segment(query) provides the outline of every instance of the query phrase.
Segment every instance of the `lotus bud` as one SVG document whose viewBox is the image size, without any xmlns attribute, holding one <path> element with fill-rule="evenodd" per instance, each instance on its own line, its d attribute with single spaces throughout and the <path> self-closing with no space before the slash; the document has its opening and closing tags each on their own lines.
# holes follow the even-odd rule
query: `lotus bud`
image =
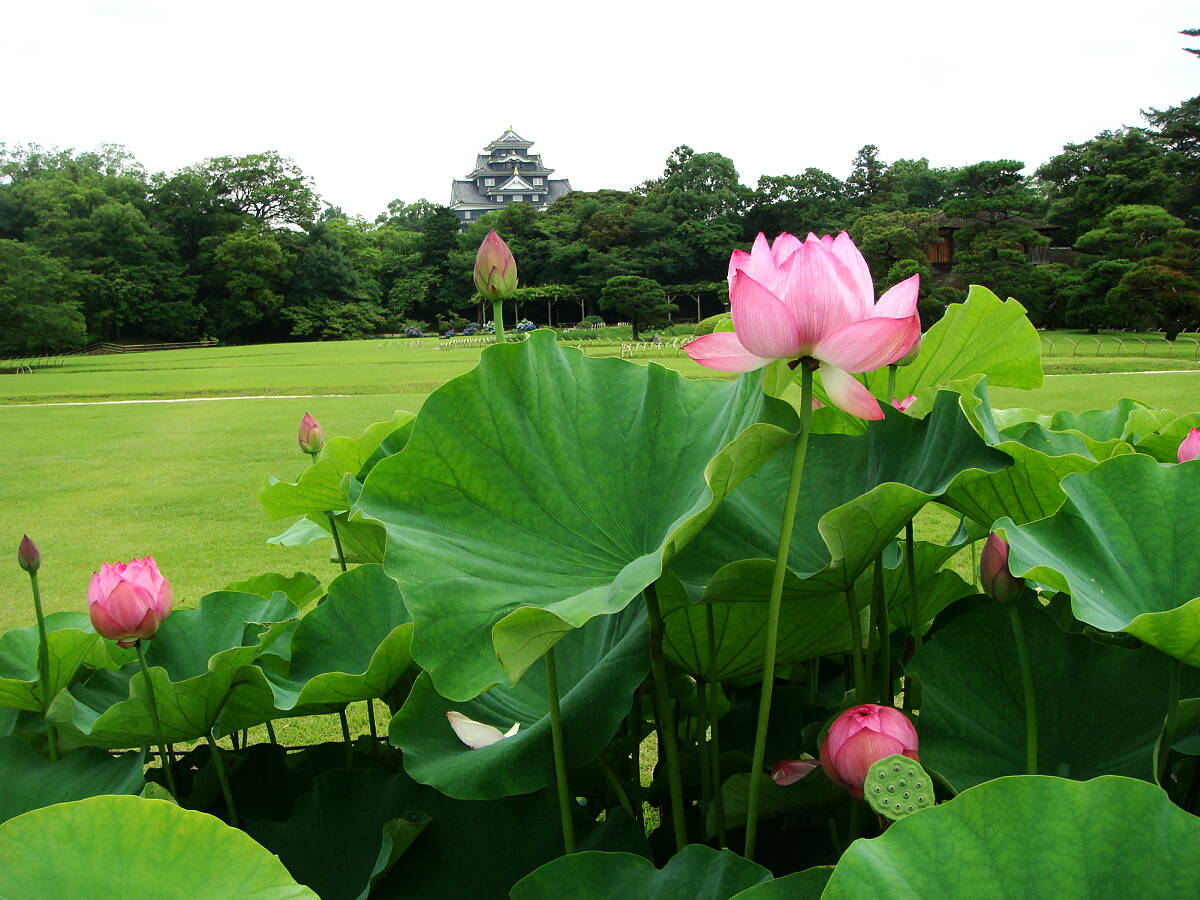
<svg viewBox="0 0 1200 900">
<path fill-rule="evenodd" d="M 899 400 L 893 397 L 891 401 L 892 406 L 899 411 L 902 412 L 906 411 L 917 399 L 915 395 L 910 394 Z"/>
<path fill-rule="evenodd" d="M 474 282 L 480 295 L 492 301 L 507 299 L 514 295 L 517 285 L 517 268 L 513 255 L 506 244 L 492 228 L 479 247 L 473 271 Z"/>
<path fill-rule="evenodd" d="M 893 708 L 872 704 L 851 707 L 837 717 L 827 731 L 820 747 L 820 763 L 830 780 L 846 788 L 856 797 L 863 797 L 863 786 L 869 767 L 879 760 L 895 754 L 901 754 L 914 760 L 918 759 L 918 740 L 915 728 L 903 713 Z"/>
<path fill-rule="evenodd" d="M 1185 437 L 1179 446 L 1178 451 L 1178 462 L 1182 463 L 1193 459 L 1200 455 L 1200 428 L 1192 428 Z"/>
<path fill-rule="evenodd" d="M 162 622 L 171 612 L 173 600 L 171 584 L 162 576 L 152 556 L 141 559 L 134 559 L 127 563 L 106 563 L 93 575 L 87 591 L 88 612 L 95 630 L 103 637 L 114 640 L 122 647 L 132 647 L 140 640 L 153 638 Z"/>
<path fill-rule="evenodd" d="M 778 760 L 770 773 L 773 781 L 777 784 L 783 786 L 792 784 L 800 780 L 817 768 L 819 764 L 816 760 L 800 759 L 796 760 Z"/>
<path fill-rule="evenodd" d="M 298 442 L 301 450 L 315 457 L 321 452 L 325 444 L 325 440 L 321 426 L 316 419 L 306 412 L 300 424 L 298 432 Z"/>
<path fill-rule="evenodd" d="M 520 722 L 516 723 L 506 732 L 502 732 L 496 727 L 473 720 L 458 711 L 448 711 L 446 715 L 452 729 L 463 744 L 472 749 L 482 749 L 516 734 L 520 727 Z"/>
<path fill-rule="evenodd" d="M 1005 540 L 993 532 L 988 538 L 980 555 L 980 578 L 983 591 L 990 597 L 1003 605 L 1010 605 L 1018 601 L 1027 590 L 1024 580 L 1013 576 L 1008 566 L 1009 547 Z"/>
<path fill-rule="evenodd" d="M 892 364 L 899 367 L 911 365 L 916 360 L 919 355 L 924 335 L 920 335 L 910 347 L 906 354 Z"/>
<path fill-rule="evenodd" d="M 17 557 L 19 566 L 28 573 L 32 574 L 38 571 L 41 560 L 40 553 L 37 547 L 26 534 L 19 544 Z"/>
</svg>

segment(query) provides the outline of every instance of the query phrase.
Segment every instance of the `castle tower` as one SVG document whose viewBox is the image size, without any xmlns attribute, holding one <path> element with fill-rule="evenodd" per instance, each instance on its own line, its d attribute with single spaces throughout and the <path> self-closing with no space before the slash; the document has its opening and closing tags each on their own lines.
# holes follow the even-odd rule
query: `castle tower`
<svg viewBox="0 0 1200 900">
<path fill-rule="evenodd" d="M 516 134 L 510 126 L 501 136 L 489 143 L 477 157 L 475 166 L 465 179 L 453 181 L 450 207 L 464 227 L 486 213 L 515 202 L 527 202 L 542 210 L 572 190 L 568 180 L 548 178 L 555 171 L 544 166 L 540 155 L 528 152 L 534 144 Z"/>
</svg>

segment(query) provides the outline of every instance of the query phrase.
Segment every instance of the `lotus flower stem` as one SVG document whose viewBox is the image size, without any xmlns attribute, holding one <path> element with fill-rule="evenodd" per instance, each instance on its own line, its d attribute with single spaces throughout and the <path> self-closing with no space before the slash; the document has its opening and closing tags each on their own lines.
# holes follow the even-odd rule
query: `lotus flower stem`
<svg viewBox="0 0 1200 900">
<path fill-rule="evenodd" d="M 268 738 L 271 743 L 278 743 L 271 719 L 267 720 L 265 724 Z"/>
<path fill-rule="evenodd" d="M 336 524 L 335 517 L 331 511 L 326 513 L 337 552 L 340 566 L 342 572 L 346 572 L 347 568 L 345 556 Z"/>
<path fill-rule="evenodd" d="M 44 705 L 43 716 L 47 710 L 52 699 L 49 695 L 50 689 L 50 661 L 47 630 L 38 581 L 38 572 L 34 569 L 28 572 L 30 579 L 39 636 L 38 668 Z M 47 720 L 46 728 L 49 756 L 52 763 L 58 761 L 57 729 Z"/>
<path fill-rule="evenodd" d="M 796 440 L 789 482 L 786 494 L 772 584 L 769 597 L 765 652 L 757 726 L 751 766 L 751 777 L 747 801 L 747 817 L 744 856 L 753 861 L 757 832 L 758 804 L 762 786 L 767 734 L 773 690 L 782 592 L 795 517 L 798 496 L 802 480 L 807 447 L 811 429 L 814 360 L 801 359 L 799 366 L 801 373 L 800 430 Z"/>
<path fill-rule="evenodd" d="M 856 696 L 856 700 L 861 698 L 861 694 L 866 684 L 862 650 L 862 640 L 861 619 L 857 602 L 854 593 L 854 589 L 852 585 L 845 592 L 848 616 L 850 621 L 853 668 L 853 682 Z"/>
<path fill-rule="evenodd" d="M 345 706 L 338 711 L 344 745 L 346 749 L 346 766 L 351 769 L 354 768 L 353 745 L 350 733 Z"/>
<path fill-rule="evenodd" d="M 717 649 L 713 606 L 706 603 L 706 616 L 708 651 L 708 689 L 707 693 L 708 715 L 711 731 L 711 756 L 714 810 L 716 818 L 719 846 L 723 848 L 727 846 L 726 826 L 723 799 L 723 785 L 721 779 L 719 732 L 716 694 L 719 683 L 718 678 Z"/>
<path fill-rule="evenodd" d="M 493 308 L 493 317 L 494 325 L 495 343 L 501 344 L 505 342 L 505 335 L 503 321 L 503 300 L 494 300 L 492 304 Z"/>
<path fill-rule="evenodd" d="M 894 694 L 892 689 L 890 643 L 890 622 L 888 605 L 884 582 L 883 558 L 881 553 L 875 560 L 873 586 L 874 600 L 878 611 L 877 624 L 880 643 L 879 654 L 880 675 L 879 688 L 879 703 L 890 706 L 894 704 Z"/>
<path fill-rule="evenodd" d="M 608 784 L 612 789 L 623 809 L 634 823 L 638 820 L 628 795 L 614 771 L 605 759 L 603 754 L 599 754 L 595 759 Z"/>
<path fill-rule="evenodd" d="M 572 800 L 568 785 L 555 656 L 553 646 L 545 652 L 545 664 L 547 679 L 547 695 L 551 726 L 552 746 L 555 768 L 555 776 L 564 846 L 564 852 L 570 854 L 575 852 L 576 845 L 571 813 Z"/>
<path fill-rule="evenodd" d="M 168 787 L 173 797 L 178 797 L 171 767 L 171 759 L 167 751 L 167 746 L 164 739 L 156 704 L 150 670 L 145 658 L 142 640 L 134 642 L 146 689 L 147 703 L 159 748 L 160 756 Z"/>
<path fill-rule="evenodd" d="M 219 749 L 210 726 L 207 732 L 207 738 L 214 765 L 221 788 L 226 808 L 229 824 L 234 827 L 238 827 L 238 818 L 234 802 Z"/>
<path fill-rule="evenodd" d="M 663 623 L 655 587 L 652 583 L 644 591 L 647 609 L 650 644 L 650 659 L 657 727 L 659 755 L 666 759 L 672 823 L 677 850 L 682 850 L 687 843 L 681 772 L 677 745 L 676 730 L 670 702 L 662 647 Z"/>
<path fill-rule="evenodd" d="M 1037 733 L 1037 723 L 1034 684 L 1031 665 L 1020 616 L 1018 604 L 1011 604 L 1008 608 L 1021 673 L 1024 696 L 1026 733 L 1026 774 L 1034 775 L 1038 773 Z"/>
<path fill-rule="evenodd" d="M 896 393 L 896 382 L 898 367 L 896 364 L 889 364 L 887 368 L 888 369 L 887 382 L 887 392 L 885 396 L 890 400 L 894 400 Z"/>
<path fill-rule="evenodd" d="M 910 604 L 910 631 L 912 635 L 914 644 L 914 652 L 921 648 L 920 619 L 920 604 L 917 589 L 915 550 L 914 523 L 911 518 L 905 527 L 905 557 Z"/>
<path fill-rule="evenodd" d="M 368 699 L 366 702 L 369 730 L 373 740 L 378 740 L 378 736 L 374 710 L 373 707 L 373 699 Z"/>
<path fill-rule="evenodd" d="M 1159 762 L 1159 783 L 1165 790 L 1167 786 L 1166 779 L 1171 748 L 1177 730 L 1181 683 L 1181 664 L 1178 658 L 1171 657 L 1169 661 L 1168 680 L 1168 704 L 1165 722 L 1161 756 Z"/>
<path fill-rule="evenodd" d="M 807 689 L 809 705 L 816 705 L 819 683 L 819 677 L 820 657 L 814 657 L 807 661 Z"/>
<path fill-rule="evenodd" d="M 711 800 L 713 788 L 711 766 L 709 755 L 708 726 L 708 695 L 710 688 L 709 684 L 702 680 L 697 680 L 697 724 L 695 738 L 700 760 L 701 797 L 705 800 Z"/>
</svg>

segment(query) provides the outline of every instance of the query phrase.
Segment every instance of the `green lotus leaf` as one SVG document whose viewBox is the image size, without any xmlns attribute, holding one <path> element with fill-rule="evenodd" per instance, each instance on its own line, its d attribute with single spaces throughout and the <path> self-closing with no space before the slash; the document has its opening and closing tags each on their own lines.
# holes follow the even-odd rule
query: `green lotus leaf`
<svg viewBox="0 0 1200 900">
<path fill-rule="evenodd" d="M 270 599 L 275 592 L 281 592 L 297 607 L 302 609 L 322 594 L 321 581 L 313 574 L 297 572 L 290 577 L 275 573 L 264 574 L 227 585 L 224 590 L 233 592 L 253 594 Z"/>
<path fill-rule="evenodd" d="M 82 664 L 100 665 L 107 662 L 108 654 L 98 646 L 99 639 L 85 613 L 61 612 L 46 616 L 47 640 L 50 662 L 50 677 L 49 690 L 44 690 L 40 681 L 38 667 L 39 639 L 37 625 L 8 631 L 0 637 L 0 707 L 31 711 L 44 711 L 56 695 L 71 683 Z"/>
<path fill-rule="evenodd" d="M 286 659 L 279 657 L 276 647 L 258 660 L 266 681 L 243 688 L 232 696 L 221 717 L 222 731 L 238 730 L 277 717 L 323 713 L 340 710 L 351 702 L 382 697 L 413 664 L 409 651 L 413 629 L 395 581 L 387 576 L 380 565 L 362 565 L 345 572 L 330 583 L 326 600 L 299 620 L 291 636 Z"/>
<path fill-rule="evenodd" d="M 1079 782 L 1044 776 L 1019 776 L 988 781 L 943 804 L 897 821 L 879 838 L 855 841 L 841 858 L 822 896 L 827 900 L 878 900 L 924 900 L 933 896 L 1005 900 L 1014 897 L 1081 897 L 1117 900 L 1133 897 L 1187 897 L 1195 894 L 1195 872 L 1200 871 L 1200 820 L 1173 805 L 1161 790 L 1146 782 L 1110 776 Z"/>
<path fill-rule="evenodd" d="M 1144 454 L 1114 457 L 1086 472 L 1064 478 L 1062 488 L 1068 498 L 1053 516 L 1025 525 L 1014 525 L 1009 518 L 997 522 L 996 529 L 1003 532 L 1011 547 L 1009 565 L 1014 573 L 1070 594 L 1074 617 L 1103 631 L 1128 633 L 1191 665 L 1200 665 L 1200 512 L 1189 499 L 1200 493 L 1200 465 L 1162 465 Z"/>
<path fill-rule="evenodd" d="M 450 701 L 438 695 L 427 673 L 421 676 L 390 727 L 391 741 L 403 750 L 405 769 L 415 780 L 431 785 L 450 797 L 485 800 L 528 793 L 555 783 L 544 660 L 535 663 L 516 686 L 497 686 L 470 701 Z M 648 641 L 644 605 L 639 601 L 616 615 L 600 617 L 567 634 L 554 649 L 567 764 L 569 769 L 586 763 L 606 747 L 632 706 L 634 693 L 649 672 Z M 519 732 L 485 748 L 468 749 L 453 732 L 445 715 L 452 710 L 505 731 L 518 722 Z"/>
<path fill-rule="evenodd" d="M 247 835 L 206 814 L 182 808 L 166 801 L 106 795 L 60 804 L 29 812 L 0 824 L 0 897 L 96 898 L 143 897 L 158 900 L 193 900 L 200 897 L 238 898 L 242 900 L 311 900 L 318 895 L 295 883 L 281 862 Z"/>
<path fill-rule="evenodd" d="M 1007 456 L 987 446 L 960 410 L 956 393 L 940 392 L 927 419 L 919 420 L 889 409 L 884 421 L 874 422 L 860 435 L 815 434 L 810 438 L 788 563 L 793 574 L 807 582 L 813 593 L 833 594 L 849 588 L 912 518 L 927 503 L 948 491 L 960 479 L 998 470 L 1011 463 Z M 724 561 L 775 557 L 790 455 L 781 453 L 772 458 L 732 493 L 698 537 L 673 560 L 671 568 L 695 600 L 711 582 Z"/>
<path fill-rule="evenodd" d="M 664 652 L 674 663 L 698 680 L 709 680 L 707 605 L 712 607 L 717 655 L 717 681 L 747 682 L 760 679 L 766 638 L 767 603 L 773 576 L 774 560 L 763 559 L 732 562 L 717 571 L 699 603 L 692 603 L 682 588 L 659 587 L 664 619 Z M 784 666 L 825 654 L 850 652 L 852 640 L 844 592 L 831 592 L 819 577 L 805 582 L 790 572 L 785 574 L 778 635 L 777 665 Z M 916 541 L 916 571 L 922 633 L 937 614 L 958 599 L 975 591 L 954 572 L 940 568 L 959 548 Z M 907 569 L 901 554 L 895 554 L 890 566 L 885 558 L 885 590 L 893 629 L 907 628 L 911 610 Z M 873 567 L 860 575 L 854 594 L 864 614 L 872 592 Z"/>
<path fill-rule="evenodd" d="M 548 900 L 569 897 L 573 900 L 604 900 L 615 897 L 638 898 L 644 900 L 727 900 L 746 888 L 771 880 L 768 870 L 728 850 L 718 851 L 704 845 L 694 844 L 685 847 L 671 858 L 661 870 L 643 857 L 625 853 L 580 852 L 551 861 L 524 878 L 514 886 L 510 894 L 511 900 Z"/>
<path fill-rule="evenodd" d="M 489 347 L 475 370 L 445 384 L 427 398 L 404 450 L 379 462 L 367 478 L 358 506 L 387 530 L 387 572 L 399 582 L 415 626 L 413 653 L 442 695 L 464 701 L 505 680 L 513 682 L 561 636 L 596 616 L 618 613 L 659 576 L 666 561 L 695 534 L 728 493 L 766 458 L 791 441 L 796 415 L 788 405 L 762 397 L 756 372 L 735 380 L 688 381 L 671 370 L 614 359 L 595 359 L 559 346 L 550 332 L 534 332 L 526 342 Z"/>
<path fill-rule="evenodd" d="M 1159 423 L 1147 421 L 1145 432 L 1136 437 L 1136 449 L 1140 452 L 1146 453 L 1164 463 L 1176 463 L 1178 459 L 1178 449 L 1180 444 L 1192 428 L 1200 427 L 1200 413 L 1193 413 L 1182 416 L 1171 415 L 1168 421 Z"/>
<path fill-rule="evenodd" d="M 733 900 L 819 900 L 833 872 L 833 866 L 816 866 L 747 889 L 735 895 Z"/>
<path fill-rule="evenodd" d="M 760 774 L 759 819 L 767 819 L 796 814 L 825 815 L 844 805 L 847 796 L 844 788 L 834 785 L 819 767 L 799 781 L 787 786 L 778 785 L 765 774 Z M 745 825 L 751 774 L 743 771 L 728 778 L 721 787 L 727 827 L 740 827 Z M 706 822 L 706 833 L 710 838 L 717 833 L 716 808 L 710 805 Z"/>
<path fill-rule="evenodd" d="M 245 683 L 263 685 L 263 672 L 252 663 L 292 626 L 299 610 L 279 592 L 271 599 L 244 593 L 218 592 L 202 597 L 198 608 L 176 610 L 165 620 L 154 639 L 147 642 L 146 655 L 164 739 L 168 742 L 195 740 L 214 725 L 231 692 Z M 74 730 L 77 739 L 102 747 L 146 746 L 157 742 L 146 698 L 145 678 L 136 660 L 117 671 L 99 671 L 69 690 L 70 711 L 57 720 L 60 725 Z"/>
<path fill-rule="evenodd" d="M 383 876 L 429 823 L 429 817 L 422 812 L 397 813 L 403 806 L 407 783 L 383 771 L 333 770 L 317 776 L 309 792 L 299 799 L 286 821 L 256 823 L 247 827 L 248 834 L 279 857 L 295 879 L 311 888 L 324 900 L 365 900 L 373 883 Z"/>
<path fill-rule="evenodd" d="M 144 755 L 141 751 L 115 757 L 96 748 L 85 747 L 66 754 L 53 763 L 32 749 L 26 742 L 14 737 L 2 737 L 0 741 L 0 771 L 5 772 L 0 784 L 0 823 L 28 811 L 54 804 L 104 794 L 139 794 L 145 784 L 143 774 Z"/>
</svg>

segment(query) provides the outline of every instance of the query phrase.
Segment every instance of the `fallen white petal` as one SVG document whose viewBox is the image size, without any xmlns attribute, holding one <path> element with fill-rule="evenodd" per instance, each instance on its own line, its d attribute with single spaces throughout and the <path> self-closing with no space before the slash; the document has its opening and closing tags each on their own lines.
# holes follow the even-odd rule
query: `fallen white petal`
<svg viewBox="0 0 1200 900">
<path fill-rule="evenodd" d="M 519 731 L 520 722 L 515 723 L 508 731 L 503 733 L 496 727 L 473 720 L 457 711 L 448 711 L 446 715 L 453 730 L 463 744 L 473 749 L 479 749 L 490 746 L 505 738 L 515 735 Z"/>
</svg>

